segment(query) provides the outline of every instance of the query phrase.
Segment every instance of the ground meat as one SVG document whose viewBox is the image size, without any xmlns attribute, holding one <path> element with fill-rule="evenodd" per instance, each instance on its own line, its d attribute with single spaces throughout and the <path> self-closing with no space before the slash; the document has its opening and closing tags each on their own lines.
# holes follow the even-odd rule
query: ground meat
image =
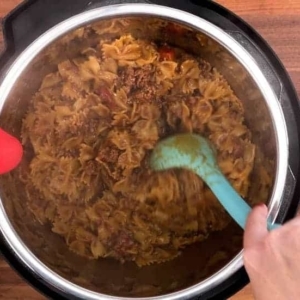
<svg viewBox="0 0 300 300">
<path fill-rule="evenodd" d="M 116 252 L 119 257 L 128 257 L 129 253 L 130 253 L 130 249 L 134 248 L 134 247 L 136 243 L 133 237 L 128 234 L 127 232 L 123 231 L 119 231 L 119 232 L 112 235 L 108 242 L 108 247 Z"/>
<path fill-rule="evenodd" d="M 98 160 L 104 162 L 113 163 L 117 162 L 119 155 L 119 154 L 118 150 L 115 149 L 110 146 L 107 147 L 102 149 L 99 153 L 97 157 Z"/>
<path fill-rule="evenodd" d="M 200 59 L 199 62 L 199 68 L 201 71 L 201 73 L 203 77 L 204 78 L 208 80 L 212 80 L 214 76 L 214 73 L 212 71 L 212 67 L 207 61 Z"/>
<path fill-rule="evenodd" d="M 241 143 L 237 138 L 235 143 L 234 143 L 232 155 L 235 159 L 242 158 L 244 154 L 245 150 L 242 143 Z"/>
<path fill-rule="evenodd" d="M 196 104 L 198 100 L 198 97 L 189 97 L 188 99 L 187 97 L 186 103 L 187 105 L 192 106 Z"/>
<path fill-rule="evenodd" d="M 62 148 L 62 150 L 61 148 L 58 154 L 59 157 L 68 157 L 77 158 L 79 155 L 79 150 L 75 148 L 70 149 L 66 149 Z"/>
<path fill-rule="evenodd" d="M 97 131 L 99 124 L 99 119 L 92 119 L 90 120 L 89 120 L 85 123 L 83 124 L 82 128 L 83 132 L 89 135 L 93 135 L 97 134 L 98 130 Z"/>
<path fill-rule="evenodd" d="M 132 199 L 131 199 L 127 197 L 126 198 L 120 199 L 120 207 L 121 207 L 125 210 L 134 211 L 137 205 L 137 202 Z"/>
<path fill-rule="evenodd" d="M 152 102 L 155 98 L 156 91 L 155 76 L 155 67 L 151 65 L 147 65 L 140 68 L 136 68 L 130 67 L 121 70 L 119 74 L 119 84 L 128 94 L 131 93 L 132 97 L 138 102 Z"/>
<path fill-rule="evenodd" d="M 87 162 L 85 168 L 85 173 L 88 175 L 97 175 L 99 172 L 99 165 L 96 161 L 92 160 L 91 160 Z"/>
<path fill-rule="evenodd" d="M 135 101 L 139 103 L 146 102 L 151 102 L 155 101 L 155 97 L 156 87 L 154 86 L 148 86 L 144 89 L 146 90 L 139 90 L 133 93 L 132 96 Z"/>
</svg>

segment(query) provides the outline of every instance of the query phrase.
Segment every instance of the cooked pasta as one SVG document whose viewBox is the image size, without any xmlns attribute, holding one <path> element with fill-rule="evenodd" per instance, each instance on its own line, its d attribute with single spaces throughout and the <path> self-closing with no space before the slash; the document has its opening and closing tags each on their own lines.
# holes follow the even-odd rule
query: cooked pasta
<svg viewBox="0 0 300 300">
<path fill-rule="evenodd" d="M 163 262 L 175 258 L 186 245 L 205 240 L 211 232 L 224 229 L 230 223 L 230 218 L 201 179 L 191 172 L 184 170 L 172 170 L 160 173 L 152 172 L 148 164 L 149 155 L 159 140 L 169 135 L 181 132 L 195 132 L 207 137 L 215 147 L 220 168 L 242 197 L 247 197 L 255 155 L 255 147 L 251 140 L 251 134 L 244 122 L 243 106 L 221 74 L 207 62 L 184 51 L 166 44 L 162 45 L 149 40 L 141 39 L 126 34 L 119 37 L 106 38 L 86 49 L 77 57 L 59 63 L 55 72 L 47 75 L 33 98 L 29 111 L 23 122 L 22 136 L 25 149 L 33 153 L 29 166 L 29 173 L 25 180 L 29 208 L 42 224 L 49 224 L 54 232 L 62 236 L 71 250 L 90 259 L 112 257 L 122 262 L 133 261 L 140 266 Z M 108 22 L 103 28 L 94 27 L 95 33 L 114 32 Z M 80 30 L 74 35 L 82 37 L 85 33 Z M 117 26 L 127 26 L 120 21 Z"/>
</svg>

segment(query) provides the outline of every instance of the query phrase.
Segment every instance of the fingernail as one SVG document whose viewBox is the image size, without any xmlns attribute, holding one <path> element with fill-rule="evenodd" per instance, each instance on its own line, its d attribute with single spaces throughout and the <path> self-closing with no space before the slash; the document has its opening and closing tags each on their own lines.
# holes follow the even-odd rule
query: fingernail
<svg viewBox="0 0 300 300">
<path fill-rule="evenodd" d="M 266 213 L 267 211 L 267 207 L 265 203 L 261 203 L 256 206 L 256 207 L 260 208 L 260 209 L 265 211 Z"/>
</svg>

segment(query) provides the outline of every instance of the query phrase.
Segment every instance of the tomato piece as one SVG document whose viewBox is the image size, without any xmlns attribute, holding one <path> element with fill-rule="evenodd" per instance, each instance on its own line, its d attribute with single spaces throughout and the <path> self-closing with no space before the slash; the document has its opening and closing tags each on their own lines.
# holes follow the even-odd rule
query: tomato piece
<svg viewBox="0 0 300 300">
<path fill-rule="evenodd" d="M 104 105 L 105 103 L 108 107 L 109 108 L 113 108 L 114 106 L 114 99 L 112 94 L 108 88 L 104 86 L 100 86 L 100 87 L 96 89 L 95 93 L 100 96 L 101 99 Z"/>
<path fill-rule="evenodd" d="M 169 23 L 165 28 L 168 33 L 182 35 L 187 31 L 185 28 L 177 24 L 171 23 Z"/>
<path fill-rule="evenodd" d="M 175 58 L 175 51 L 169 47 L 167 46 L 162 46 L 158 51 L 160 56 L 160 60 L 164 60 L 173 61 Z"/>
<path fill-rule="evenodd" d="M 96 93 L 97 94 L 101 97 L 102 101 L 107 102 L 107 101 L 111 101 L 112 97 L 112 95 L 110 91 L 107 87 L 103 86 L 99 87 Z"/>
</svg>

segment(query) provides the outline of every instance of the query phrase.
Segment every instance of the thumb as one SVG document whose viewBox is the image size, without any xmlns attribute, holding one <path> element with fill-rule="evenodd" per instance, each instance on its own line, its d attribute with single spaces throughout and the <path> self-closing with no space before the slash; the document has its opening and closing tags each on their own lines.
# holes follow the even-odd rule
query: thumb
<svg viewBox="0 0 300 300">
<path fill-rule="evenodd" d="M 267 226 L 267 215 L 268 211 L 266 206 L 265 204 L 261 204 L 253 208 L 253 209 L 249 215 L 246 225 L 244 235 L 244 248 L 250 247 L 254 244 L 258 243 L 263 240 L 268 233 Z"/>
</svg>

